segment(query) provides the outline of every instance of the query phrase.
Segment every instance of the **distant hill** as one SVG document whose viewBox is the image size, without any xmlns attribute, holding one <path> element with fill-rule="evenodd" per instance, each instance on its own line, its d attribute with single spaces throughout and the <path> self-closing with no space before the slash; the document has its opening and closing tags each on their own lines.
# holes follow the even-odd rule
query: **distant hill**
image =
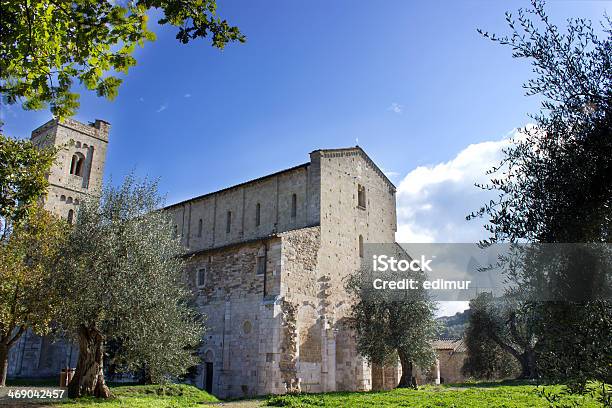
<svg viewBox="0 0 612 408">
<path fill-rule="evenodd" d="M 469 309 L 465 310 L 467 311 L 457 313 L 453 316 L 444 316 L 436 319 L 439 324 L 440 328 L 440 332 L 439 337 L 444 338 L 462 338 L 467 327 L 470 313 Z"/>
</svg>

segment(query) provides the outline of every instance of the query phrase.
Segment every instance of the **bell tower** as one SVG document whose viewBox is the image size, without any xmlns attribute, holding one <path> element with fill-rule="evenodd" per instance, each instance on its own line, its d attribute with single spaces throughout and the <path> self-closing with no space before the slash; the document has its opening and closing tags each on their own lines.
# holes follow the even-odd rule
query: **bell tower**
<svg viewBox="0 0 612 408">
<path fill-rule="evenodd" d="M 75 220 L 79 203 L 89 194 L 100 195 L 102 184 L 105 160 L 110 127 L 110 123 L 98 119 L 87 125 L 72 119 L 57 120 L 53 119 L 33 131 L 31 135 L 31 140 L 36 146 L 43 147 L 54 146 L 59 148 L 55 162 L 52 166 L 48 175 L 49 187 L 44 206 L 48 210 L 66 219 L 71 223 Z"/>
</svg>

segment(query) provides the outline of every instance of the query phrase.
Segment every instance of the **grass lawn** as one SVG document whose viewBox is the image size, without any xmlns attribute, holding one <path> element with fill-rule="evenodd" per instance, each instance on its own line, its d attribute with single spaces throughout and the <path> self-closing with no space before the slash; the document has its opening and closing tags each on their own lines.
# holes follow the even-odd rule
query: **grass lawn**
<svg viewBox="0 0 612 408">
<path fill-rule="evenodd" d="M 53 405 L 54 408 L 115 408 L 119 407 L 140 408 L 175 408 L 204 407 L 210 404 L 214 407 L 218 404 L 228 408 L 250 408 L 264 405 L 286 407 L 458 407 L 506 407 L 511 408 L 530 407 L 540 407 L 547 408 L 551 405 L 538 392 L 535 385 L 522 383 L 470 383 L 422 387 L 418 390 L 404 389 L 376 392 L 341 392 L 322 394 L 308 394 L 273 396 L 257 399 L 234 401 L 220 401 L 215 397 L 192 386 L 171 384 L 163 386 L 157 385 L 136 386 L 132 385 L 111 387 L 115 399 L 103 400 L 91 398 L 83 398 L 76 400 L 67 400 Z M 556 406 L 600 407 L 601 405 L 591 396 L 564 395 Z M 552 385 L 545 388 L 558 394 L 562 390 L 562 386 Z M 26 405 L 33 408 L 37 405 Z"/>
<path fill-rule="evenodd" d="M 388 391 L 361 393 L 342 392 L 323 394 L 311 394 L 272 396 L 267 399 L 267 404 L 271 406 L 292 407 L 425 407 L 429 408 L 440 407 L 506 407 L 510 408 L 525 407 L 550 407 L 548 401 L 539 395 L 534 385 L 512 385 L 472 384 L 464 386 L 460 384 L 445 386 L 425 386 L 418 390 L 406 389 L 397 389 Z M 574 401 L 581 407 L 602 407 L 596 400 L 588 396 L 565 396 L 561 401 L 569 406 L 573 406 Z M 560 391 L 562 386 L 548 386 L 546 391 Z"/>
<path fill-rule="evenodd" d="M 217 398 L 193 386 L 169 384 L 164 386 L 156 385 L 134 386 L 120 386 L 110 387 L 115 397 L 114 399 L 104 400 L 92 398 L 81 398 L 77 400 L 68 400 L 60 404 L 55 404 L 54 407 L 75 408 L 85 407 L 108 408 L 124 407 L 135 408 L 176 408 L 199 407 L 203 404 L 219 402 Z"/>
</svg>

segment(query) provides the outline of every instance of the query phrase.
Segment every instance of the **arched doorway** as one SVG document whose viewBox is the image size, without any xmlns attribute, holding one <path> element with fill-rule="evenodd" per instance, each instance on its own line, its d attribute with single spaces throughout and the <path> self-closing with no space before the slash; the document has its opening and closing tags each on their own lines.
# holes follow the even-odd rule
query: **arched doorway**
<svg viewBox="0 0 612 408">
<path fill-rule="evenodd" d="M 203 381 L 202 388 L 208 393 L 212 394 L 213 390 L 214 364 L 213 366 L 214 356 L 210 350 L 205 353 L 204 364 L 203 377 Z"/>
</svg>

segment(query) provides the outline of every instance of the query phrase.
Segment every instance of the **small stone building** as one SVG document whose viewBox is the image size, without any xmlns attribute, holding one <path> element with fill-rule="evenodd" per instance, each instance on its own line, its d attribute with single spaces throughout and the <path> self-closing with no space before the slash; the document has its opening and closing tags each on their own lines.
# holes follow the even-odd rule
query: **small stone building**
<svg viewBox="0 0 612 408">
<path fill-rule="evenodd" d="M 429 383 L 437 384 L 450 383 L 459 383 L 464 382 L 468 379 L 462 374 L 462 368 L 464 361 L 467 357 L 467 350 L 463 339 L 440 339 L 434 341 L 432 345 L 437 355 L 436 363 L 428 370 L 416 369 L 416 376 L 418 384 Z"/>
</svg>

